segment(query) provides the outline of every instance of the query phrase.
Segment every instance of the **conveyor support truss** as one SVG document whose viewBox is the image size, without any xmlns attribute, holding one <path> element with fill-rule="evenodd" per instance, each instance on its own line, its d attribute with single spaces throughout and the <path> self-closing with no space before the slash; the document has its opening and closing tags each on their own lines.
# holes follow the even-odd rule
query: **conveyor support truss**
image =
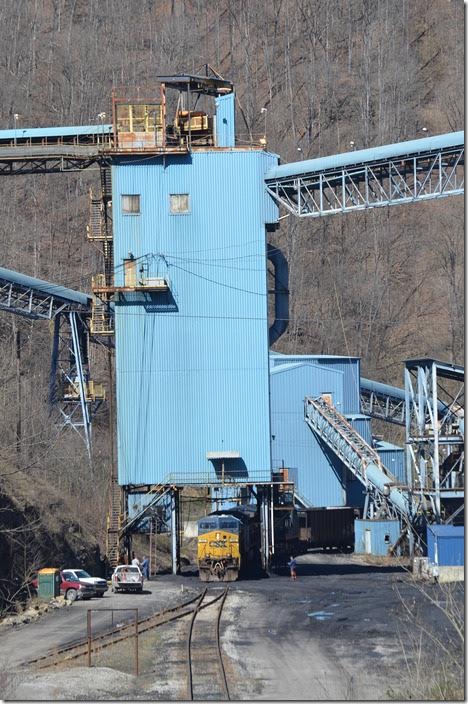
<svg viewBox="0 0 468 704">
<path fill-rule="evenodd" d="M 407 519 L 409 512 L 409 503 L 407 493 L 403 490 L 396 488 L 398 481 L 383 465 L 377 452 L 370 446 L 338 411 L 327 403 L 321 397 L 315 398 L 305 397 L 305 421 L 311 429 L 337 456 L 359 481 L 364 485 L 371 500 L 370 504 L 370 517 L 378 517 L 386 515 Z"/>
<path fill-rule="evenodd" d="M 464 131 L 346 153 L 288 164 L 273 168 L 266 175 L 267 190 L 275 200 L 297 217 L 316 217 L 365 209 L 427 200 L 446 196 L 464 194 Z"/>
</svg>

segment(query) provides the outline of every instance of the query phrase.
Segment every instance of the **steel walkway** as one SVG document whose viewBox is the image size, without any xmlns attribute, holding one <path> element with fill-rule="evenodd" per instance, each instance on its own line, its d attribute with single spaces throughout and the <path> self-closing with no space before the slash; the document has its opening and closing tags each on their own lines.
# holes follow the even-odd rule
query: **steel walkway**
<svg viewBox="0 0 468 704">
<path fill-rule="evenodd" d="M 377 452 L 371 447 L 336 409 L 325 402 L 322 397 L 314 398 L 306 397 L 304 408 L 304 419 L 313 432 L 328 446 L 352 473 L 365 487 L 372 500 L 377 515 L 393 514 L 406 519 L 410 513 L 410 505 L 408 493 L 404 488 L 397 488 L 399 482 L 383 465 Z"/>
<path fill-rule="evenodd" d="M 316 217 L 365 209 L 420 201 L 452 195 L 459 195 L 464 193 L 464 132 L 460 131 L 437 136 L 340 154 L 278 166 L 267 172 L 265 179 L 268 192 L 281 205 L 297 217 Z"/>
</svg>

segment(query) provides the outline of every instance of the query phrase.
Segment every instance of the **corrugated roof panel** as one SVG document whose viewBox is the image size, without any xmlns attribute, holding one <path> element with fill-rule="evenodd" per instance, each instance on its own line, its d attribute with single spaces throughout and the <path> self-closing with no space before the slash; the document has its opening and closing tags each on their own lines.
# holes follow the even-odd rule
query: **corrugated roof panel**
<svg viewBox="0 0 468 704">
<path fill-rule="evenodd" d="M 241 455 L 241 461 L 231 460 L 237 472 L 245 469 L 249 477 L 260 480 L 270 477 L 270 438 L 265 220 L 273 214 L 263 184 L 264 172 L 276 159 L 259 151 L 209 151 L 142 161 L 112 167 L 113 196 L 114 256 L 117 284 L 123 284 L 123 261 L 131 252 L 148 277 L 167 277 L 170 293 L 132 294 L 116 304 L 116 341 L 119 460 L 119 483 L 157 483 L 174 474 L 177 481 L 190 481 L 190 476 L 213 473 L 213 464 L 206 457 L 207 452 L 235 451 Z M 140 215 L 122 214 L 121 195 L 140 194 Z M 188 213 L 172 214 L 170 196 L 188 194 Z"/>
</svg>

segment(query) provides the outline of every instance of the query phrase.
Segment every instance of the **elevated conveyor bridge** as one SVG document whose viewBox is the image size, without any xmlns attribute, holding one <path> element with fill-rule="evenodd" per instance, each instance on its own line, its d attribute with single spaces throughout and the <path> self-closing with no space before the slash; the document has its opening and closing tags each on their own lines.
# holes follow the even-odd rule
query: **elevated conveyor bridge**
<svg viewBox="0 0 468 704">
<path fill-rule="evenodd" d="M 16 314 L 33 319 L 52 319 L 61 312 L 90 313 L 92 296 L 77 291 L 11 270 L 0 267 L 0 308 Z"/>
<path fill-rule="evenodd" d="M 306 397 L 304 408 L 304 420 L 318 438 L 326 444 L 352 473 L 364 486 L 371 500 L 371 504 L 366 500 L 365 514 L 369 509 L 370 517 L 389 515 L 406 521 L 410 520 L 411 504 L 407 488 L 400 485 L 398 481 L 382 463 L 378 453 L 370 446 L 338 411 L 321 397 L 316 398 Z"/>
<path fill-rule="evenodd" d="M 401 426 L 405 426 L 406 420 L 406 395 L 404 389 L 383 383 L 361 377 L 360 382 L 360 394 L 361 412 L 374 418 L 392 423 Z M 454 412 L 448 405 L 439 400 L 437 401 L 438 412 L 438 417 L 443 419 L 446 415 L 453 416 Z"/>
<path fill-rule="evenodd" d="M 62 427 L 72 427 L 83 439 L 86 445 L 89 457 L 91 458 L 91 420 L 105 398 L 103 387 L 90 380 L 88 350 L 88 320 L 91 313 L 92 298 L 88 295 L 56 284 L 0 267 L 0 309 L 27 318 L 53 320 L 54 329 L 49 387 L 49 400 L 51 405 L 59 404 Z"/>
<path fill-rule="evenodd" d="M 0 175 L 43 173 L 58 173 L 70 171 L 78 171 L 100 163 L 104 153 L 112 145 L 112 125 L 104 124 L 100 125 L 39 128 L 24 128 L 18 127 L 12 130 L 0 130 Z"/>
<path fill-rule="evenodd" d="M 268 192 L 281 205 L 294 215 L 300 217 L 317 217 L 378 207 L 422 201 L 446 196 L 464 194 L 464 131 L 447 134 L 292 163 L 278 166 L 267 172 L 265 179 Z"/>
</svg>

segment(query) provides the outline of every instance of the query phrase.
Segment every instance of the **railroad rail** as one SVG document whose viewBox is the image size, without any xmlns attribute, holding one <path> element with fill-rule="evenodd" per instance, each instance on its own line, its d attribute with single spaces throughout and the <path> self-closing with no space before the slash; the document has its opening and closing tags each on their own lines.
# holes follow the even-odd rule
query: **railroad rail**
<svg viewBox="0 0 468 704">
<path fill-rule="evenodd" d="M 222 701 L 230 699 L 220 640 L 220 625 L 223 608 L 229 590 L 227 586 L 222 593 L 207 603 L 204 602 L 208 594 L 206 589 L 202 594 L 193 612 L 189 628 L 187 640 L 187 698 L 192 701 L 197 700 L 201 701 L 212 700 Z M 209 609 L 217 604 L 215 613 L 206 613 L 200 618 L 201 609 Z"/>
<path fill-rule="evenodd" d="M 180 604 L 163 610 L 138 621 L 138 634 L 144 633 L 149 630 L 191 614 L 205 595 L 205 591 Z M 84 656 L 88 653 L 88 641 L 86 637 L 72 642 L 61 648 L 55 649 L 39 657 L 23 663 L 24 666 L 37 665 L 39 669 L 45 669 Z M 135 627 L 133 622 L 104 631 L 92 638 L 92 652 L 108 647 L 127 639 L 135 637 Z M 205 607 L 211 605 L 207 603 Z"/>
<path fill-rule="evenodd" d="M 225 700 L 230 700 L 220 643 L 220 623 L 223 606 L 228 592 L 228 587 L 222 593 L 210 599 L 207 588 L 181 604 L 163 610 L 143 619 L 138 620 L 138 635 L 178 619 L 191 615 L 186 648 L 187 652 L 187 676 L 189 700 L 205 699 L 207 687 L 215 695 L 207 697 Z M 39 669 L 45 669 L 64 664 L 88 655 L 90 645 L 87 638 L 82 638 L 23 663 L 23 666 L 35 666 Z M 135 623 L 131 622 L 105 631 L 93 637 L 91 644 L 91 652 L 96 652 L 121 642 L 135 637 Z M 204 623 L 205 628 L 202 632 L 201 641 L 195 652 L 193 646 L 193 637 L 195 622 L 201 611 L 209 608 L 218 603 L 217 612 Z M 197 622 L 197 644 L 200 640 L 200 618 Z M 199 667 L 202 660 L 205 667 Z M 206 672 L 206 665 L 211 670 Z"/>
</svg>

